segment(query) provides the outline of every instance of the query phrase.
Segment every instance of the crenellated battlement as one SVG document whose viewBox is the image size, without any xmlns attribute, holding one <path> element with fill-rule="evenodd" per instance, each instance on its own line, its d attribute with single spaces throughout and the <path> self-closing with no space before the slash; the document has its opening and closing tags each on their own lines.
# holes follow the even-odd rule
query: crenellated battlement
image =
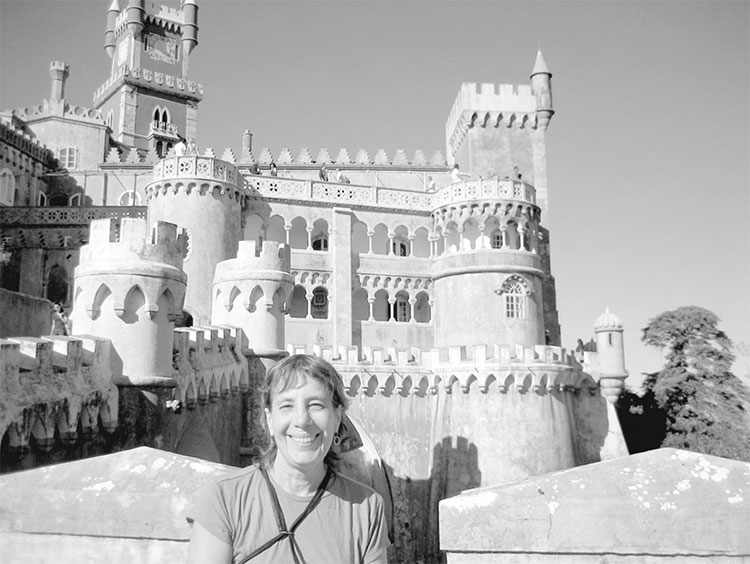
<svg viewBox="0 0 750 564">
<path fill-rule="evenodd" d="M 376 348 L 364 347 L 361 352 L 356 346 L 340 347 L 336 352 L 333 347 L 315 346 L 310 347 L 290 345 L 287 350 L 291 354 L 306 353 L 318 356 L 331 362 L 341 374 L 350 395 L 397 394 L 436 394 L 442 391 L 449 394 L 458 388 L 464 393 L 476 392 L 485 393 L 496 391 L 500 393 L 533 391 L 539 394 L 587 389 L 592 393 L 598 391 L 597 382 L 583 371 L 572 355 L 562 347 L 542 345 L 531 347 L 505 345 L 443 348 L 430 350 L 395 348 Z"/>
<path fill-rule="evenodd" d="M 184 403 L 188 409 L 194 409 L 197 405 L 217 401 L 249 390 L 249 373 L 247 361 L 242 352 L 248 346 L 246 338 L 242 330 L 235 327 L 213 325 L 174 329 L 173 362 L 176 384 L 175 397 Z"/>
<path fill-rule="evenodd" d="M 184 11 L 178 8 L 162 5 L 152 0 L 147 0 L 143 17 L 144 22 L 156 24 L 171 32 L 180 33 L 181 27 L 184 23 Z M 115 27 L 118 35 L 126 29 L 127 19 L 127 9 L 120 12 L 115 21 Z"/>
<path fill-rule="evenodd" d="M 94 92 L 93 101 L 96 106 L 113 92 L 121 83 L 150 88 L 193 100 L 200 101 L 204 93 L 203 85 L 196 82 L 160 72 L 156 72 L 149 69 L 130 68 L 126 65 L 122 65 Z"/>
<path fill-rule="evenodd" d="M 463 83 L 457 95 L 447 120 L 445 129 L 448 155 L 448 160 L 451 164 L 468 130 L 473 127 L 537 128 L 537 101 L 530 85 L 518 85 L 483 83 Z"/>
<path fill-rule="evenodd" d="M 256 240 L 240 241 L 237 256 L 245 265 L 250 266 L 257 270 L 279 270 L 289 272 L 291 251 L 290 247 L 281 243 L 273 241 L 263 241 L 259 249 Z"/>
<path fill-rule="evenodd" d="M 178 230 L 177 226 L 171 223 L 156 221 L 149 232 L 146 219 L 124 217 L 120 219 L 107 218 L 92 220 L 90 228 L 89 243 L 81 248 L 80 266 L 86 266 L 104 261 L 108 266 L 111 262 L 134 261 L 147 261 L 167 265 L 181 270 L 186 247 L 186 237 L 182 229 Z"/>
<path fill-rule="evenodd" d="M 21 154 L 28 155 L 32 158 L 41 163 L 48 163 L 53 157 L 52 151 L 42 144 L 33 136 L 25 132 L 6 123 L 0 122 L 0 142 L 19 151 Z M 4 151 L 6 160 L 10 161 L 14 160 L 9 153 Z M 23 161 L 19 157 L 18 161 Z"/>
<path fill-rule="evenodd" d="M 308 148 L 302 148 L 295 159 L 289 148 L 283 148 L 275 158 L 269 148 L 263 147 L 257 159 L 248 150 L 240 154 L 240 164 L 247 164 L 256 162 L 262 166 L 268 166 L 272 162 L 281 167 L 290 168 L 309 168 L 318 167 L 323 164 L 336 166 L 343 169 L 370 168 L 378 168 L 382 167 L 398 169 L 406 167 L 410 168 L 443 169 L 447 167 L 445 158 L 440 150 L 435 150 L 428 159 L 423 150 L 416 150 L 410 159 L 403 149 L 398 149 L 392 157 L 388 155 L 385 149 L 378 149 L 372 159 L 366 149 L 360 149 L 356 152 L 350 152 L 343 147 L 333 155 L 327 148 L 321 148 L 315 157 Z"/>
<path fill-rule="evenodd" d="M 75 336 L 16 337 L 0 340 L 0 435 L 8 432 L 10 452 L 28 451 L 30 438 L 34 437 L 36 446 L 44 450 L 52 449 L 57 431 L 62 442 L 69 444 L 76 441 L 79 421 L 84 434 L 95 434 L 100 427 L 111 433 L 117 428 L 117 388 L 112 384 L 110 364 L 111 345 L 108 340 L 86 335 Z"/>
</svg>

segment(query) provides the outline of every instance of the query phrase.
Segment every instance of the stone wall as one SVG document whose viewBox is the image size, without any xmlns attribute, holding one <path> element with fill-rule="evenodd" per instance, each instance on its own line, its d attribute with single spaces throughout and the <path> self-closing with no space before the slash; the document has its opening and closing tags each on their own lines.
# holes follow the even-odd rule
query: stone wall
<svg viewBox="0 0 750 564">
<path fill-rule="evenodd" d="M 750 479 L 750 464 L 671 448 L 657 450 L 530 478 L 516 483 L 469 491 L 440 503 L 440 528 L 441 548 L 446 551 L 448 564 L 592 564 L 604 562 L 616 564 L 704 563 L 737 563 L 750 561 L 750 511 L 747 490 Z"/>
<path fill-rule="evenodd" d="M 351 403 L 349 413 L 360 424 L 385 463 L 393 493 L 395 537 L 392 562 L 439 562 L 438 502 L 467 489 L 520 480 L 532 476 L 602 460 L 606 456 L 627 454 L 622 441 L 614 442 L 615 448 L 604 449 L 609 433 L 622 437 L 618 422 L 596 383 L 562 347 L 477 346 L 429 350 L 363 348 L 361 352 L 355 347 L 340 347 L 336 354 L 331 347 L 315 347 L 309 351 L 329 359 L 343 377 Z M 304 347 L 290 347 L 290 353 L 304 352 Z"/>
<path fill-rule="evenodd" d="M 0 289 L 0 329 L 0 338 L 16 335 L 20 335 L 36 337 L 49 333 L 52 327 L 53 311 L 52 303 L 46 299 L 34 297 L 26 294 Z"/>
</svg>

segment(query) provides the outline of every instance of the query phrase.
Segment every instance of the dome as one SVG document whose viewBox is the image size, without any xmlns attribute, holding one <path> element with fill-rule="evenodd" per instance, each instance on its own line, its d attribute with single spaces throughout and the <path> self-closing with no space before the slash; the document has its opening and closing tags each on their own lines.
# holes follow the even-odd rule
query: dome
<svg viewBox="0 0 750 564">
<path fill-rule="evenodd" d="M 594 330 L 597 331 L 611 329 L 615 329 L 622 330 L 623 324 L 620 318 L 616 315 L 610 312 L 608 308 L 606 308 L 605 313 L 601 314 L 596 320 L 594 326 Z"/>
</svg>

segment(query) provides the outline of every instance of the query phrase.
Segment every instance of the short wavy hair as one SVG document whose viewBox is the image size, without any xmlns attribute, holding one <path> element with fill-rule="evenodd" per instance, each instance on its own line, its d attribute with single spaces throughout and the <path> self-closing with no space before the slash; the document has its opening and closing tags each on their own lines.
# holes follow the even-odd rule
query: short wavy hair
<svg viewBox="0 0 750 564">
<path fill-rule="evenodd" d="M 269 446 L 261 455 L 259 463 L 268 467 L 275 457 L 277 452 L 277 446 L 272 439 L 265 415 L 265 409 L 271 409 L 274 394 L 301 387 L 312 377 L 323 385 L 330 395 L 334 408 L 341 408 L 342 416 L 349 407 L 349 399 L 345 392 L 343 380 L 334 367 L 328 362 L 318 357 L 304 354 L 296 354 L 283 359 L 268 370 L 260 388 L 261 407 L 265 408 L 259 419 L 269 441 Z M 324 461 L 326 465 L 333 467 L 337 466 L 338 458 L 331 448 L 326 455 Z"/>
</svg>

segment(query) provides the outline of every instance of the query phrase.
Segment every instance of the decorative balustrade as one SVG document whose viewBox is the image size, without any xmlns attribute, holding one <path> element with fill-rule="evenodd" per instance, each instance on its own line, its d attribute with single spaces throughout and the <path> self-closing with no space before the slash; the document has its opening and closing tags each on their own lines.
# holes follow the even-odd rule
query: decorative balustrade
<svg viewBox="0 0 750 564">
<path fill-rule="evenodd" d="M 130 207 L 120 206 L 80 207 L 24 207 L 17 206 L 0 208 L 0 225 L 7 227 L 15 225 L 64 225 L 75 224 L 88 225 L 92 219 L 134 217 L 145 218 L 147 214 L 146 206 L 134 206 Z"/>
<path fill-rule="evenodd" d="M 285 200 L 304 200 L 406 210 L 412 210 L 416 212 L 429 212 L 440 206 L 461 201 L 490 198 L 521 201 L 535 204 L 535 189 L 530 185 L 520 181 L 492 179 L 481 179 L 464 181 L 450 184 L 433 193 L 348 184 L 339 184 L 298 179 L 247 175 L 246 180 L 262 196 Z"/>
<path fill-rule="evenodd" d="M 178 136 L 178 128 L 176 124 L 157 121 L 152 121 L 150 125 L 150 133 L 163 134 L 161 135 Z"/>
<path fill-rule="evenodd" d="M 193 179 L 218 180 L 232 184 L 237 183 L 239 179 L 236 166 L 229 162 L 208 156 L 189 155 L 165 158 L 155 162 L 153 170 L 153 181 L 157 182 L 163 180 L 188 178 Z"/>
<path fill-rule="evenodd" d="M 361 351 L 355 346 L 340 346 L 337 351 L 331 346 L 288 345 L 289 354 L 312 353 L 331 362 L 342 376 L 348 395 L 375 395 L 396 393 L 400 395 L 434 395 L 442 391 L 449 394 L 459 389 L 464 393 L 506 393 L 510 391 L 521 393 L 533 392 L 539 395 L 587 389 L 592 395 L 599 392 L 598 383 L 584 371 L 568 351 L 561 347 L 542 345 L 531 347 L 505 345 L 464 347 L 450 347 L 446 349 L 423 350 L 415 348 L 376 348 L 364 347 Z"/>
<path fill-rule="evenodd" d="M 536 204 L 536 195 L 534 187 L 524 182 L 507 179 L 492 179 L 474 179 L 451 183 L 439 189 L 436 193 L 433 202 L 437 207 L 457 202 L 490 198 L 494 199 L 515 200 Z"/>
</svg>

